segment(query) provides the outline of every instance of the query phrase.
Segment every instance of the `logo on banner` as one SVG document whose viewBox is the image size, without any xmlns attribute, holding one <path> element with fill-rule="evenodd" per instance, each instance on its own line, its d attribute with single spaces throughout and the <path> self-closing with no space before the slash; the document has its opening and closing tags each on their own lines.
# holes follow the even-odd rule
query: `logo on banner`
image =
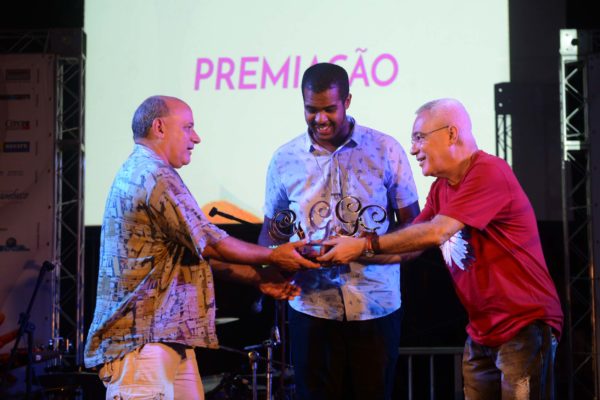
<svg viewBox="0 0 600 400">
<path fill-rule="evenodd" d="M 13 142 L 4 142 L 3 145 L 3 152 L 8 153 L 23 153 L 30 152 L 30 142 L 28 141 L 15 141 Z"/>
<path fill-rule="evenodd" d="M 0 94 L 0 100 L 26 100 L 31 98 L 31 95 L 29 94 Z"/>
<path fill-rule="evenodd" d="M 7 69 L 5 73 L 5 80 L 8 81 L 30 81 L 31 79 L 31 70 L 29 69 Z"/>
<path fill-rule="evenodd" d="M 6 192 L 0 192 L 0 200 L 24 200 L 28 198 L 29 194 L 28 192 L 23 192 L 16 189 L 14 191 L 10 192 L 4 191 Z"/>
<path fill-rule="evenodd" d="M 29 251 L 30 249 L 23 245 L 21 245 L 17 243 L 17 239 L 13 237 L 10 237 L 6 239 L 5 245 L 0 245 L 0 252 L 20 252 Z"/>
<path fill-rule="evenodd" d="M 26 120 L 6 120 L 5 122 L 5 126 L 6 130 L 30 130 L 30 121 Z"/>
<path fill-rule="evenodd" d="M 25 176 L 25 171 L 21 170 L 0 170 L 0 177 L 4 176 L 9 177 L 21 177 Z"/>
</svg>

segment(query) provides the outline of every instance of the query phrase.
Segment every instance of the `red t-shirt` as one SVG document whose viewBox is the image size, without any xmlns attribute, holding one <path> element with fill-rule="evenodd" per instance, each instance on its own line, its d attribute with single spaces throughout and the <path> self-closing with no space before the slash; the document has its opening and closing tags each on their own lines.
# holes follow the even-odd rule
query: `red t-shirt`
<svg viewBox="0 0 600 400">
<path fill-rule="evenodd" d="M 446 179 L 439 178 L 433 183 L 424 209 L 416 219 L 415 223 L 428 221 L 439 214 L 454 218 L 466 226 L 441 246 L 444 259 L 452 277 L 456 291 L 469 316 L 467 332 L 475 342 L 488 346 L 497 346 L 511 339 L 520 329 L 536 320 L 543 320 L 554 329 L 558 337 L 562 328 L 563 316 L 555 286 L 548 272 L 541 246 L 535 216 L 530 203 L 508 164 L 499 158 L 478 150 L 473 156 L 472 162 L 461 182 L 451 187 Z"/>
</svg>

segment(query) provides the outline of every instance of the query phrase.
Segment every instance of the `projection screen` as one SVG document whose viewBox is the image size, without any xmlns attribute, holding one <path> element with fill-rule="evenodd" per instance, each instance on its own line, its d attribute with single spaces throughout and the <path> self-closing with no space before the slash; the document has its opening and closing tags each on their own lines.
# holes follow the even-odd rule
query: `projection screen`
<svg viewBox="0 0 600 400">
<path fill-rule="evenodd" d="M 358 122 L 396 137 L 408 152 L 415 110 L 426 101 L 442 97 L 453 97 L 462 101 L 470 112 L 480 148 L 493 154 L 495 147 L 494 84 L 509 80 L 508 4 L 506 0 L 479 1 L 473 0 L 372 1 L 331 1 L 327 0 L 295 2 L 264 0 L 245 2 L 174 0 L 168 2 L 153 0 L 87 0 L 85 6 L 85 29 L 87 36 L 85 225 L 100 225 L 107 193 L 115 173 L 132 150 L 131 118 L 135 109 L 146 97 L 157 94 L 176 96 L 186 101 L 193 108 L 197 131 L 202 141 L 194 150 L 191 164 L 178 171 L 205 212 L 213 206 L 252 222 L 261 222 L 266 170 L 273 150 L 304 131 L 303 103 L 299 86 L 303 71 L 314 62 L 331 61 L 345 67 L 351 78 L 352 103 L 348 111 Z M 423 177 L 413 157 L 409 156 L 423 206 L 432 179 Z"/>
</svg>

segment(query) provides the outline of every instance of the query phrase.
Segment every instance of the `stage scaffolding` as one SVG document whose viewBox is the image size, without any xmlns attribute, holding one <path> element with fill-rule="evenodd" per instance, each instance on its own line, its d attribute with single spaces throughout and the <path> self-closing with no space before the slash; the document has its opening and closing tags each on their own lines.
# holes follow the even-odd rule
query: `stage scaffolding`
<svg viewBox="0 0 600 400">
<path fill-rule="evenodd" d="M 569 399 L 597 398 L 600 394 L 600 285 L 598 281 L 600 274 L 600 165 L 600 31 L 560 30 L 560 85 L 562 164 L 563 225 L 564 245 L 564 268 L 566 292 L 564 339 L 561 346 L 567 346 L 567 360 Z"/>
<path fill-rule="evenodd" d="M 504 159 L 508 164 L 512 166 L 512 112 L 512 88 L 511 83 L 499 83 L 494 86 L 494 93 L 495 111 L 496 119 L 495 123 L 496 133 L 496 155 L 499 157 Z"/>
<path fill-rule="evenodd" d="M 53 320 L 53 347 L 64 352 L 62 359 L 66 367 L 79 367 L 83 363 L 84 329 L 83 309 L 84 267 L 84 224 L 83 220 L 84 170 L 84 109 L 85 35 L 81 29 L 52 30 L 0 31 L 0 54 L 54 54 L 57 60 L 55 88 L 56 92 L 55 145 L 55 231 L 54 236 L 55 260 L 57 267 L 54 272 L 54 304 L 52 316 Z"/>
</svg>

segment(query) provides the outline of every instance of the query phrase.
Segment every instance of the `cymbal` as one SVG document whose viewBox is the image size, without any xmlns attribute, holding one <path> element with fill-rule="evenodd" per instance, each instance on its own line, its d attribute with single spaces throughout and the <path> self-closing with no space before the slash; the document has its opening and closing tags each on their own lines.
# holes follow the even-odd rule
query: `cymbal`
<svg viewBox="0 0 600 400">
<path fill-rule="evenodd" d="M 223 380 L 225 374 L 221 373 L 223 374 L 210 375 L 202 376 L 201 378 L 204 388 L 205 392 L 212 390 L 217 387 L 219 383 Z"/>
<path fill-rule="evenodd" d="M 239 319 L 240 318 L 230 317 L 222 317 L 220 318 L 216 318 L 215 321 L 215 325 L 219 325 L 226 324 L 232 322 L 238 321 Z"/>
<path fill-rule="evenodd" d="M 256 374 L 257 378 L 266 378 L 267 374 L 265 372 L 261 372 Z M 277 371 L 273 371 L 273 377 L 280 377 L 281 375 L 281 373 L 278 369 Z M 251 380 L 252 378 L 252 374 L 245 374 L 241 375 L 243 378 Z"/>
<path fill-rule="evenodd" d="M 221 374 L 205 376 L 201 377 L 205 394 L 213 395 L 209 398 L 230 398 L 218 396 L 220 394 L 224 395 L 233 392 L 239 395 L 245 394 L 249 394 L 252 389 L 251 384 L 252 384 L 251 379 L 248 379 L 241 375 L 236 375 L 228 373 L 221 373 Z M 266 391 L 266 385 L 262 384 L 257 384 L 256 389 L 260 391 Z M 249 398 L 244 396 L 243 398 Z"/>
<path fill-rule="evenodd" d="M 282 374 L 283 372 L 283 377 L 286 379 L 293 378 L 294 374 L 293 370 L 287 369 L 286 369 L 282 372 L 281 370 L 273 368 L 272 375 L 275 378 L 279 378 Z M 266 378 L 267 375 L 266 372 L 261 372 L 256 374 L 257 378 Z M 252 380 L 252 374 L 242 374 L 241 376 L 244 378 Z"/>
</svg>

